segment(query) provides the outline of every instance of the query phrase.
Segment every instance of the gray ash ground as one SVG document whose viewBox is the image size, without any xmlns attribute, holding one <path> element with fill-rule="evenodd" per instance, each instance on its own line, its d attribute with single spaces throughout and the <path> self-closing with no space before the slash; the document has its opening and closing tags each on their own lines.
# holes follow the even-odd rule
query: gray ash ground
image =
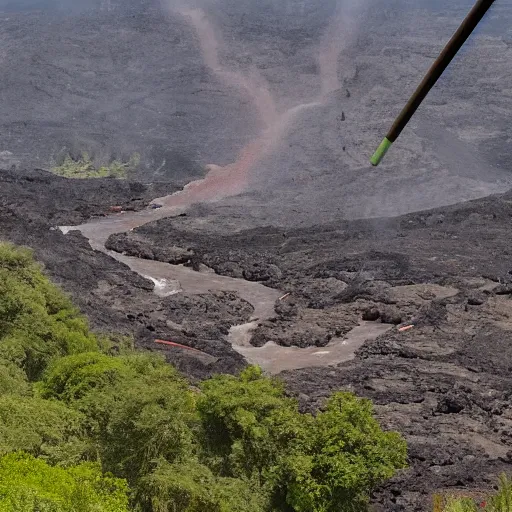
<svg viewBox="0 0 512 512">
<path fill-rule="evenodd" d="M 403 432 L 410 446 L 410 467 L 374 495 L 376 511 L 427 511 L 434 491 L 489 488 L 501 471 L 512 472 L 512 402 L 512 267 L 511 252 L 512 184 L 508 159 L 512 108 L 511 1 L 497 2 L 487 22 L 457 60 L 379 168 L 370 168 L 367 159 L 410 93 L 472 2 L 460 0 L 445 2 L 369 2 L 354 38 L 340 38 L 335 87 L 318 106 L 300 112 L 273 152 L 258 160 L 249 172 L 250 191 L 212 205 L 192 207 L 186 215 L 153 223 L 109 239 L 110 250 L 197 268 L 203 264 L 221 274 L 262 283 L 291 295 L 275 304 L 275 318 L 260 323 L 251 342 L 258 347 L 270 339 L 283 346 L 324 346 L 333 337 L 343 336 L 363 318 L 393 324 L 414 323 L 412 330 L 401 332 L 394 328 L 359 349 L 354 359 L 332 368 L 308 368 L 280 374 L 306 411 L 317 408 L 330 392 L 344 387 L 373 400 L 383 425 Z M 153 293 L 153 284 L 101 252 L 95 252 L 78 232 L 63 236 L 54 226 L 79 224 L 93 216 L 107 215 L 111 206 L 137 210 L 204 174 L 204 165 L 234 163 L 241 148 L 261 133 L 261 120 L 251 99 L 205 66 L 194 31 L 182 17 L 163 13 L 160 1 L 71 0 L 0 2 L 0 66 L 3 78 L 1 110 L 0 164 L 13 170 L 0 172 L 0 239 L 31 246 L 51 277 L 73 297 L 98 332 L 133 335 L 138 347 L 160 351 L 193 380 L 219 372 L 236 372 L 245 362 L 228 344 L 228 328 L 248 321 L 254 309 L 234 293 L 178 294 L 161 299 Z M 308 0 L 254 2 L 219 0 L 201 5 L 228 44 L 220 50 L 223 65 L 248 73 L 254 67 L 265 79 L 279 111 L 316 99 L 323 82 L 317 57 L 336 2 L 325 2 L 325 10 Z M 86 150 L 98 164 L 140 152 L 142 161 L 136 181 L 68 181 L 40 171 L 26 172 L 22 168 L 50 168 L 67 154 Z M 208 353 L 208 358 L 153 343 L 156 338 L 176 341 Z"/>
<path fill-rule="evenodd" d="M 319 215 L 325 223 L 341 214 L 346 217 L 387 216 L 457 202 L 507 190 L 511 182 L 507 167 L 511 129 L 512 37 L 510 0 L 497 2 L 487 20 L 437 86 L 380 169 L 371 169 L 367 159 L 408 97 L 471 4 L 470 0 L 458 0 L 446 5 L 428 0 L 381 2 L 377 0 L 344 2 L 340 22 L 335 23 L 336 0 L 324 1 L 320 9 L 316 0 L 265 1 L 197 0 L 194 5 L 203 7 L 218 36 L 221 64 L 250 77 L 255 71 L 266 81 L 278 111 L 315 100 L 327 81 L 331 90 L 318 106 L 300 112 L 274 152 L 255 164 L 250 176 L 253 196 L 237 202 L 255 224 L 314 224 Z M 205 65 L 194 30 L 183 15 L 167 14 L 162 5 L 180 5 L 188 2 L 149 0 L 29 0 L 21 2 L 2 0 L 0 4 L 0 69 L 2 73 L 0 167 L 50 168 L 67 154 L 87 151 L 98 164 L 139 153 L 142 160 L 136 176 L 145 180 L 184 182 L 201 175 L 205 164 L 227 165 L 235 160 L 241 148 L 261 133 L 262 123 L 258 110 L 245 91 L 223 81 Z M 329 32 L 336 50 L 329 63 L 332 74 L 323 74 L 317 58 Z M 343 15 L 355 11 L 354 21 Z"/>
</svg>

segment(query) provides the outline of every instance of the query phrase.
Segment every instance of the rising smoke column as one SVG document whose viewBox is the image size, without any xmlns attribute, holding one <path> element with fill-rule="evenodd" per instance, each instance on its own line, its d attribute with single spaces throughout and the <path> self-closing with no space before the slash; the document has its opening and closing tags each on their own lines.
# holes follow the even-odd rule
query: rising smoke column
<svg viewBox="0 0 512 512">
<path fill-rule="evenodd" d="M 321 41 L 318 59 L 321 82 L 321 99 L 330 93 L 341 88 L 339 77 L 339 55 L 347 48 L 356 41 L 358 35 L 360 30 L 362 15 L 368 6 L 368 0 L 346 0 L 337 2 L 336 12 L 327 29 Z"/>
<path fill-rule="evenodd" d="M 312 102 L 299 104 L 283 113 L 277 112 L 276 103 L 268 85 L 257 69 L 253 68 L 248 76 L 241 71 L 232 70 L 223 65 L 219 55 L 222 48 L 222 43 L 216 31 L 203 10 L 197 7 L 190 8 L 179 1 L 172 6 L 168 0 L 167 4 L 171 11 L 182 16 L 193 29 L 197 37 L 205 65 L 225 84 L 236 88 L 249 97 L 264 127 L 260 136 L 249 143 L 241 150 L 236 161 L 226 166 L 208 165 L 209 171 L 204 179 L 190 183 L 184 190 L 164 200 L 165 206 L 188 206 L 195 203 L 214 201 L 241 193 L 248 188 L 249 173 L 260 160 L 276 149 L 297 116 L 305 109 L 321 105 L 328 94 L 340 88 L 338 76 L 338 55 L 354 38 L 357 32 L 355 19 L 365 1 L 349 0 L 340 4 L 335 17 L 323 38 L 319 54 L 320 78 L 321 83 L 318 98 Z"/>
</svg>

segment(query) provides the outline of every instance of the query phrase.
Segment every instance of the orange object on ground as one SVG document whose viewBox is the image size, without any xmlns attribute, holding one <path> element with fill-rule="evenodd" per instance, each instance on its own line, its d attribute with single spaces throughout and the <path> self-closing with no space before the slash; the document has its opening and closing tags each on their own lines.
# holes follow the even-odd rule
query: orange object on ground
<svg viewBox="0 0 512 512">
<path fill-rule="evenodd" d="M 185 349 L 202 353 L 205 353 L 197 349 L 190 347 L 177 343 L 169 341 L 157 339 L 155 339 L 155 343 L 167 345 Z"/>
<path fill-rule="evenodd" d="M 407 325 L 409 326 L 405 326 L 398 329 L 399 332 L 403 332 L 411 329 L 415 326 L 413 325 Z"/>
</svg>

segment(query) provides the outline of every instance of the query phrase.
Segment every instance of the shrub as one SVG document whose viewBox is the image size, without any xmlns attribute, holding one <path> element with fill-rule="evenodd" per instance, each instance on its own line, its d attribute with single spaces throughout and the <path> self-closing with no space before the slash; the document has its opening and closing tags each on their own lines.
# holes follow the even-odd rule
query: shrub
<svg viewBox="0 0 512 512">
<path fill-rule="evenodd" d="M 6 394 L 28 395 L 30 392 L 30 387 L 25 372 L 14 363 L 8 360 L 0 359 L 0 396 Z"/>
<path fill-rule="evenodd" d="M 49 367 L 38 387 L 43 397 L 62 400 L 68 403 L 82 399 L 92 392 L 96 393 L 120 383 L 134 374 L 122 359 L 113 357 L 97 352 L 87 352 L 60 358 Z"/>
<path fill-rule="evenodd" d="M 119 160 L 113 160 L 107 165 L 96 167 L 92 161 L 88 153 L 84 152 L 77 159 L 67 155 L 62 163 L 52 168 L 53 173 L 63 177 L 76 179 L 95 178 L 103 178 L 107 177 L 121 179 L 126 179 L 129 173 L 136 169 L 140 162 L 140 158 L 138 154 L 134 154 L 127 163 Z"/>
<path fill-rule="evenodd" d="M 14 453 L 0 458 L 0 512 L 128 512 L 127 486 L 124 481 L 107 475 L 102 475 L 98 466 L 93 464 L 84 464 L 68 468 L 52 467 L 44 461 L 22 453 Z"/>
<path fill-rule="evenodd" d="M 443 512 L 477 512 L 478 508 L 474 500 L 470 498 L 448 498 L 446 505 L 443 510 Z"/>
<path fill-rule="evenodd" d="M 501 475 L 498 487 L 496 491 L 483 499 L 481 498 L 477 501 L 470 497 L 459 497 L 438 495 L 434 496 L 434 512 L 492 512 L 512 512 L 512 480 L 505 475 Z"/>
<path fill-rule="evenodd" d="M 288 484 L 287 501 L 297 512 L 316 511 L 339 511 L 364 509 L 369 499 L 370 492 L 377 486 L 394 475 L 397 469 L 406 467 L 406 444 L 398 433 L 382 431 L 373 414 L 373 407 L 369 400 L 356 398 L 352 393 L 336 393 L 329 399 L 325 410 L 317 415 L 307 435 L 303 453 L 293 453 L 286 462 L 286 479 Z"/>
<path fill-rule="evenodd" d="M 171 464 L 161 461 L 155 471 L 141 480 L 139 495 L 139 499 L 144 512 L 232 512 L 262 512 L 268 510 L 266 500 L 262 493 L 252 488 L 245 480 L 215 477 L 207 467 L 195 461 L 191 461 L 181 464 Z"/>
<path fill-rule="evenodd" d="M 0 456 L 8 453 L 22 450 L 36 456 L 41 457 L 54 464 L 59 463 L 67 464 L 79 462 L 83 457 L 88 445 L 83 435 L 82 422 L 82 415 L 60 403 L 36 398 L 4 395 L 0 397 Z"/>
<path fill-rule="evenodd" d="M 502 475 L 500 479 L 498 490 L 492 495 L 488 498 L 487 503 L 487 508 L 489 512 L 512 512 L 512 479 L 508 478 L 506 475 Z"/>
<path fill-rule="evenodd" d="M 267 491 L 273 494 L 274 506 L 285 511 L 289 505 L 296 512 L 362 510 L 367 505 L 370 493 L 377 485 L 394 475 L 397 469 L 406 467 L 406 446 L 404 440 L 395 432 L 383 432 L 374 417 L 370 401 L 359 399 L 349 393 L 336 393 L 328 402 L 325 410 L 315 417 L 300 414 L 295 401 L 285 397 L 282 385 L 265 377 L 256 368 L 248 368 L 238 378 L 230 376 L 218 376 L 202 384 L 203 395 L 199 399 L 198 408 L 203 422 L 207 459 L 223 476 L 241 477 L 258 482 Z"/>
<path fill-rule="evenodd" d="M 251 478 L 256 477 L 261 482 L 268 480 L 291 444 L 300 444 L 305 435 L 306 425 L 312 421 L 311 415 L 300 415 L 295 400 L 285 397 L 283 385 L 277 380 L 264 377 L 260 369 L 255 367 L 250 367 L 242 372 L 239 377 L 224 375 L 215 376 L 201 384 L 202 394 L 199 398 L 198 409 L 203 426 L 205 453 L 209 463 L 223 476 Z"/>
<path fill-rule="evenodd" d="M 58 356 L 97 349 L 97 340 L 89 331 L 85 318 L 81 316 L 66 296 L 46 278 L 37 264 L 33 261 L 31 252 L 26 249 L 16 248 L 10 244 L 0 242 L 0 358 L 11 362 L 23 369 L 30 380 L 37 380 L 52 359 Z"/>
<path fill-rule="evenodd" d="M 170 368 L 163 366 L 158 368 L 152 368 L 150 372 L 112 389 L 117 396 L 117 400 L 111 411 L 106 428 L 102 433 L 100 441 L 103 460 L 107 469 L 125 477 L 131 482 L 152 470 L 155 460 L 161 457 L 170 462 L 186 460 L 191 457 L 195 449 L 194 429 L 197 424 L 194 396 L 182 380 L 177 380 L 175 372 Z"/>
<path fill-rule="evenodd" d="M 193 452 L 194 440 L 193 426 L 197 424 L 194 397 L 179 374 L 161 358 L 148 355 L 136 355 L 113 357 L 95 353 L 66 356 L 50 367 L 39 387 L 42 396 L 61 399 L 86 416 L 89 433 L 97 442 L 101 459 L 106 469 L 127 478 L 132 482 L 152 469 L 154 460 L 161 457 L 170 462 L 186 458 Z"/>
</svg>

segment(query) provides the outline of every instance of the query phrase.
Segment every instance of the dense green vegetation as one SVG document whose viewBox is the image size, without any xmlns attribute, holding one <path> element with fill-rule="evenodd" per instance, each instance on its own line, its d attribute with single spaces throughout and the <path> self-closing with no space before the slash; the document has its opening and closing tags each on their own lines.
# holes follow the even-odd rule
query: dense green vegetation
<svg viewBox="0 0 512 512">
<path fill-rule="evenodd" d="M 71 303 L 56 287 L 52 285 L 42 273 L 38 265 L 33 262 L 31 252 L 26 249 L 15 249 L 7 244 L 0 244 L 0 364 L 9 371 L 0 377 L 0 386 L 7 388 L 16 387 L 14 380 L 37 380 L 50 362 L 57 357 L 89 350 L 97 350 L 97 339 L 89 332 L 86 321 Z"/>
<path fill-rule="evenodd" d="M 114 357 L 88 329 L 86 321 L 65 296 L 47 280 L 27 250 L 0 243 L 0 511 L 40 512 L 120 512 L 128 510 L 143 512 L 343 512 L 365 510 L 371 490 L 405 465 L 406 449 L 403 439 L 396 433 L 382 431 L 374 417 L 371 403 L 348 393 L 335 393 L 317 415 L 300 414 L 296 400 L 287 397 L 281 382 L 265 377 L 258 368 L 249 367 L 238 376 L 219 375 L 192 389 L 178 372 L 159 357 L 127 350 Z"/>
<path fill-rule="evenodd" d="M 23 512 L 27 511 L 42 512 L 128 512 L 128 496 L 126 483 L 122 480 L 114 477 L 102 474 L 100 464 L 84 463 L 79 465 L 66 467 L 51 466 L 43 460 L 21 453 L 12 453 L 0 458 L 0 512 Z"/>
<path fill-rule="evenodd" d="M 108 177 L 120 179 L 126 179 L 130 173 L 136 169 L 140 162 L 140 158 L 138 154 L 134 154 L 127 163 L 119 160 L 114 160 L 107 165 L 96 167 L 88 153 L 84 152 L 77 159 L 67 155 L 59 165 L 55 165 L 52 169 L 53 173 L 63 177 L 79 179 L 90 178 L 103 178 Z"/>
</svg>

